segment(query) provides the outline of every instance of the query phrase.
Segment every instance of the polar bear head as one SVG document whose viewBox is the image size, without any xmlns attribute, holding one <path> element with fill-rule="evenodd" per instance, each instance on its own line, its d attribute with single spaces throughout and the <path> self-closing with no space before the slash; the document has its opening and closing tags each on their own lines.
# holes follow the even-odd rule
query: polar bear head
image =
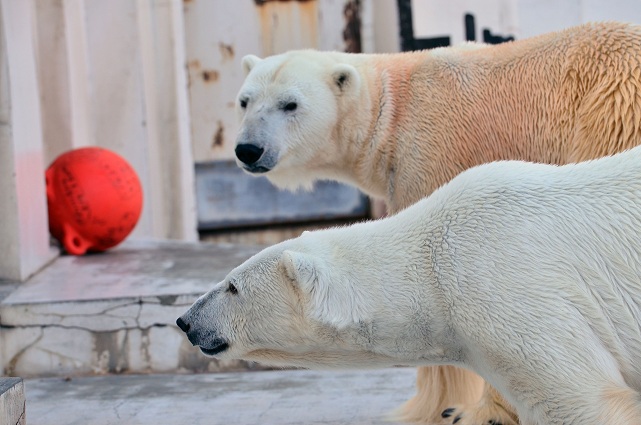
<svg viewBox="0 0 641 425">
<path fill-rule="evenodd" d="M 355 106 L 359 98 L 360 76 L 355 67 L 345 62 L 346 54 L 310 51 L 294 51 L 262 59 L 252 55 L 244 57 L 242 63 L 247 78 L 239 92 L 236 104 L 241 123 L 235 149 L 238 165 L 247 172 L 255 175 L 263 174 L 280 188 L 312 187 L 313 179 L 306 181 L 304 177 L 335 179 L 334 175 L 322 175 L 333 167 L 337 169 L 341 159 L 340 144 L 329 142 L 337 137 L 338 125 Z M 319 173 L 311 173 L 315 169 Z"/>
<path fill-rule="evenodd" d="M 370 312 L 362 293 L 336 268 L 332 268 L 320 257 L 283 244 L 264 250 L 235 269 L 210 291 L 198 299 L 186 313 L 177 320 L 177 324 L 187 335 L 192 344 L 199 346 L 204 354 L 223 359 L 240 359 L 253 360 L 276 365 L 307 365 L 311 362 L 332 364 L 343 355 L 354 350 L 350 335 L 364 323 L 370 321 Z"/>
<path fill-rule="evenodd" d="M 355 240 L 362 240 L 365 246 L 371 246 L 371 239 L 355 238 L 349 227 L 308 233 L 300 237 L 265 249 L 229 273 L 227 277 L 202 296 L 177 320 L 177 324 L 203 353 L 221 359 L 244 359 L 278 366 L 333 367 L 391 366 L 401 364 L 418 364 L 415 359 L 442 358 L 439 336 L 447 328 L 436 324 L 438 302 L 434 302 L 425 284 L 409 283 L 414 277 L 429 281 L 429 274 L 418 267 L 402 270 L 402 259 L 408 255 L 397 248 L 390 252 L 382 250 L 363 251 Z"/>
</svg>

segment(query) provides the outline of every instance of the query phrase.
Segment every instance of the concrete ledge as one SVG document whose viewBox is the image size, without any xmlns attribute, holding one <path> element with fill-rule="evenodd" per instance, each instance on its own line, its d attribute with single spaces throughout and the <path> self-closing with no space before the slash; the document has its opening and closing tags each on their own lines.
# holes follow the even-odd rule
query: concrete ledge
<svg viewBox="0 0 641 425">
<path fill-rule="evenodd" d="M 175 324 L 176 318 L 185 311 L 192 302 L 219 281 L 232 269 L 260 250 L 261 246 L 167 242 L 130 242 L 105 253 L 79 257 L 62 256 L 31 279 L 21 284 L 0 302 L 0 364 L 4 375 L 25 377 L 78 375 L 116 373 L 164 373 L 245 370 L 256 366 L 242 362 L 218 362 L 203 355 L 190 344 Z"/>
<path fill-rule="evenodd" d="M 0 378 L 0 423 L 10 425 L 26 425 L 24 384 L 22 378 Z"/>
<path fill-rule="evenodd" d="M 66 381 L 59 378 L 25 379 L 29 397 L 29 421 L 39 425 L 141 425 L 174 424 L 206 425 L 391 425 L 400 423 L 386 421 L 386 416 L 413 395 L 417 369 L 403 368 L 360 371 L 306 371 L 300 370 L 178 375 L 127 375 L 74 378 Z"/>
</svg>

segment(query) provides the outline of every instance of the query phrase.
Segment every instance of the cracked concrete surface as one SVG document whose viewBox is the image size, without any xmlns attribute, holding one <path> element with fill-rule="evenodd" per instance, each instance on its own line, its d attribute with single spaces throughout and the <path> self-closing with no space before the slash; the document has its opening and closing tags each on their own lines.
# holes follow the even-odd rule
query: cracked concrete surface
<svg viewBox="0 0 641 425">
<path fill-rule="evenodd" d="M 412 396 L 416 369 L 396 368 L 392 369 L 361 371 L 279 371 L 176 375 L 135 375 L 75 378 L 70 380 L 55 378 L 26 380 L 27 403 L 30 423 L 42 425 L 114 425 L 118 424 L 139 425 L 230 425 L 271 425 L 381 425 L 394 423 L 385 420 L 387 414 Z"/>
<path fill-rule="evenodd" d="M 237 370 L 255 367 L 242 362 L 219 362 L 205 357 L 190 345 L 175 325 L 175 319 L 187 309 L 195 299 L 224 277 L 231 269 L 259 251 L 262 247 L 225 244 L 197 244 L 173 242 L 129 242 L 109 252 L 79 257 L 67 256 L 61 257 L 28 281 L 18 286 L 0 302 L 0 363 L 4 374 L 13 374 L 25 377 L 35 376 L 72 375 L 135 372 L 133 373 Z"/>
</svg>

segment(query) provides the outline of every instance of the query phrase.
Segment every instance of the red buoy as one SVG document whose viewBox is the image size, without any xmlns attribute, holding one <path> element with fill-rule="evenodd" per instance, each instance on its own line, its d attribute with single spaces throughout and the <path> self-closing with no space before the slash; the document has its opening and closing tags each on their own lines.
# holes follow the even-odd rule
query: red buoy
<svg viewBox="0 0 641 425">
<path fill-rule="evenodd" d="M 134 228 L 140 216 L 142 208 L 142 187 L 135 171 L 127 161 L 115 153 L 106 149 L 97 147 L 87 147 L 73 150 L 60 155 L 49 167 L 46 172 L 46 182 L 50 233 L 61 242 L 67 252 L 74 255 L 81 255 L 89 251 L 104 251 L 122 242 Z"/>
</svg>

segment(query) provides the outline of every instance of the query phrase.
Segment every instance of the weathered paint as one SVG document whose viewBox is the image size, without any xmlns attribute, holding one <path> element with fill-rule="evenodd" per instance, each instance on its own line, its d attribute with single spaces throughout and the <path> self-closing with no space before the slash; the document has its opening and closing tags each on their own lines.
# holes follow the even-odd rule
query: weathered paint
<svg viewBox="0 0 641 425">
<path fill-rule="evenodd" d="M 245 54 L 254 54 L 262 57 L 294 49 L 313 48 L 323 50 L 354 51 L 358 49 L 364 50 L 363 32 L 359 36 L 358 26 L 364 25 L 366 4 L 372 10 L 371 0 L 357 0 L 251 1 L 233 2 L 222 0 L 195 1 L 184 2 L 187 59 L 186 68 L 189 79 L 189 96 L 194 159 L 197 163 L 234 158 L 234 143 L 239 125 L 235 110 L 235 98 L 244 78 L 240 63 Z"/>
<path fill-rule="evenodd" d="M 235 55 L 234 47 L 232 44 L 228 44 L 221 42 L 220 41 L 218 45 L 221 53 L 221 58 L 222 56 L 223 61 L 228 60 L 233 60 Z"/>
<path fill-rule="evenodd" d="M 343 38 L 345 41 L 345 52 L 352 53 L 358 53 L 362 52 L 361 41 L 361 4 L 360 0 L 351 0 L 346 3 L 344 8 L 345 26 L 343 33 Z"/>
<path fill-rule="evenodd" d="M 268 56 L 288 50 L 313 47 L 318 45 L 318 1 L 294 2 L 284 2 L 278 1 L 265 3 L 258 7 L 258 11 L 260 18 L 260 31 L 262 42 L 262 55 Z"/>
<path fill-rule="evenodd" d="M 217 70 L 203 70 L 201 74 L 203 79 L 206 83 L 213 83 L 218 81 L 220 74 Z"/>
<path fill-rule="evenodd" d="M 212 148 L 221 147 L 224 145 L 224 127 L 223 122 L 219 120 L 217 123 L 217 128 L 215 132 L 213 137 Z"/>
</svg>

